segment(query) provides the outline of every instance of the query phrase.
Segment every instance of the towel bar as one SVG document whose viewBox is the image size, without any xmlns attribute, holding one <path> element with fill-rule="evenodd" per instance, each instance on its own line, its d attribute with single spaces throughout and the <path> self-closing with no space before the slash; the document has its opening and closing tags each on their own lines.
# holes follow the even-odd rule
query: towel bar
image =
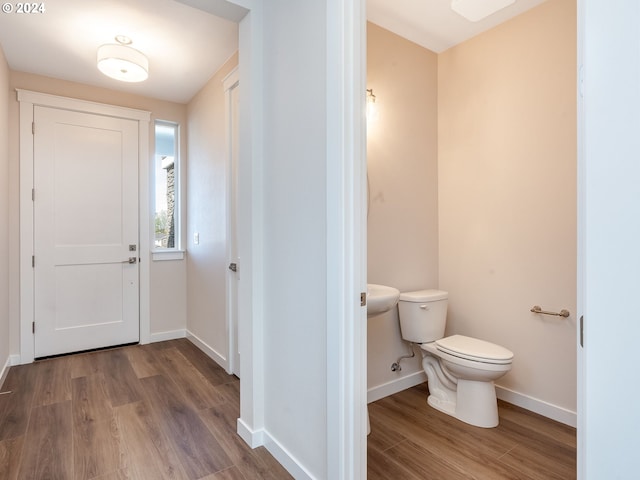
<svg viewBox="0 0 640 480">
<path fill-rule="evenodd" d="M 570 316 L 570 312 L 566 309 L 562 309 L 558 314 L 558 312 L 554 312 L 546 311 L 542 310 L 541 307 L 536 305 L 537 306 L 533 306 L 530 310 L 532 313 L 536 313 L 555 316 L 558 316 L 566 318 Z"/>
</svg>

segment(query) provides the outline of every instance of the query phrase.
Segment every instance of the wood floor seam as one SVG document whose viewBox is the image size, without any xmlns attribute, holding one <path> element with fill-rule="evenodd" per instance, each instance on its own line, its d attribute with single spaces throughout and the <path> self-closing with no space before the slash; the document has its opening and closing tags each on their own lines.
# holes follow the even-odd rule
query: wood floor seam
<svg viewBox="0 0 640 480">
<path fill-rule="evenodd" d="M 400 448 L 401 448 L 402 444 L 407 442 L 408 440 L 405 438 L 398 442 L 391 445 L 383 450 L 381 450 L 382 453 L 386 453 L 390 450 L 397 447 Z"/>
<path fill-rule="evenodd" d="M 515 445 L 508 450 L 499 456 L 498 455 L 497 460 L 499 460 L 507 455 L 516 448 L 517 448 L 518 445 Z"/>
</svg>

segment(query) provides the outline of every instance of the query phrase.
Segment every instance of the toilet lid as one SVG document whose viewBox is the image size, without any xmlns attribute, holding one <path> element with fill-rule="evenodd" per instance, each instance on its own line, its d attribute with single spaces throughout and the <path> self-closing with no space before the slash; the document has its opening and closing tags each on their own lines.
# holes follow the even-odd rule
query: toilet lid
<svg viewBox="0 0 640 480">
<path fill-rule="evenodd" d="M 492 343 L 477 339 L 460 335 L 454 335 L 435 341 L 437 349 L 446 353 L 473 361 L 498 364 L 507 364 L 511 362 L 514 356 L 511 351 L 501 346 Z"/>
<path fill-rule="evenodd" d="M 431 289 L 417 291 L 405 292 L 401 292 L 399 299 L 401 301 L 419 303 L 433 302 L 435 301 L 444 300 L 448 298 L 448 293 L 441 290 Z"/>
</svg>

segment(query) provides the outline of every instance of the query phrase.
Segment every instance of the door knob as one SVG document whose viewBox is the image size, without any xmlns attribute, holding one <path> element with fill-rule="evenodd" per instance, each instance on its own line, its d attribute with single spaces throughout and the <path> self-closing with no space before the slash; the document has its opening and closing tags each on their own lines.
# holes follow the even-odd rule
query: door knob
<svg viewBox="0 0 640 480">
<path fill-rule="evenodd" d="M 137 257 L 129 257 L 128 259 L 121 262 L 121 263 L 130 264 L 136 264 L 137 262 Z"/>
</svg>

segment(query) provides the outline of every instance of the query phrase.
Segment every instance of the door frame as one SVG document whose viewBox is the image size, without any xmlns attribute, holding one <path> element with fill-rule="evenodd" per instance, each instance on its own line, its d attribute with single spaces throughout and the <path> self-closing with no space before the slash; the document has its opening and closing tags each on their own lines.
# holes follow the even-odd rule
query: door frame
<svg viewBox="0 0 640 480">
<path fill-rule="evenodd" d="M 235 262 L 239 265 L 237 242 L 237 178 L 238 164 L 234 159 L 233 128 L 234 112 L 232 102 L 232 91 L 239 87 L 239 74 L 237 66 L 223 79 L 223 86 L 225 97 L 225 118 L 226 164 L 227 180 L 226 184 L 227 214 L 227 264 Z M 228 346 L 227 353 L 226 372 L 240 376 L 238 339 L 237 296 L 239 272 L 226 271 L 226 322 Z M 240 111 L 236 111 L 234 115 L 238 115 Z M 238 158 L 236 153 L 234 158 Z"/>
<path fill-rule="evenodd" d="M 133 120 L 138 122 L 139 226 L 140 263 L 139 267 L 140 323 L 140 344 L 148 343 L 150 336 L 150 267 L 151 217 L 149 211 L 150 200 L 149 177 L 149 132 L 150 112 L 122 107 L 114 106 L 20 89 L 16 89 L 19 104 L 20 186 L 20 352 L 19 364 L 33 363 L 35 351 L 33 328 L 34 314 L 35 277 L 32 261 L 34 253 L 34 215 L 33 202 L 34 154 L 33 130 L 34 126 L 34 106 L 40 106 Z"/>
<path fill-rule="evenodd" d="M 367 324 L 366 308 L 361 300 L 367 286 L 367 197 L 366 120 L 366 0 L 332 0 L 327 2 L 327 65 L 327 142 L 326 161 L 327 187 L 326 196 L 327 218 L 327 464 L 327 477 L 337 480 L 362 479 L 367 477 Z"/>
</svg>

